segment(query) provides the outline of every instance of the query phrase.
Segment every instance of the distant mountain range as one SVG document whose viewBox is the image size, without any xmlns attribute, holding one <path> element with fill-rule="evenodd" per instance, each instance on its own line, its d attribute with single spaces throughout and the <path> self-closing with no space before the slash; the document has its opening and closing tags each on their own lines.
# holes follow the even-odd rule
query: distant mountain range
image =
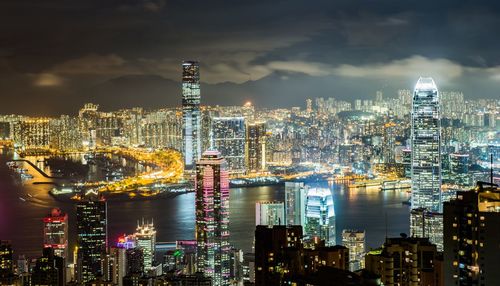
<svg viewBox="0 0 500 286">
<path fill-rule="evenodd" d="M 31 85 L 13 83 L 19 88 L 11 95 L 2 97 L 2 104 L 0 104 L 0 114 L 8 114 L 15 113 L 20 114 L 43 115 L 76 114 L 81 106 L 88 101 L 99 104 L 102 110 L 114 110 L 122 108 L 142 107 L 148 110 L 175 106 L 179 106 L 181 102 L 181 83 L 156 75 L 127 75 L 88 85 L 80 83 L 77 85 L 70 83 L 61 86 L 45 88 L 35 88 Z M 276 72 L 258 80 L 249 81 L 239 84 L 228 82 L 215 84 L 201 83 L 202 105 L 241 105 L 250 100 L 256 107 L 280 107 L 305 106 L 305 98 L 330 97 L 351 102 L 357 98 L 374 98 L 376 90 L 382 90 L 387 97 L 395 97 L 398 89 L 403 88 L 412 88 L 411 82 L 398 82 L 392 81 L 391 84 L 381 80 L 368 80 L 357 78 L 344 78 L 332 76 L 320 77 L 315 77 L 297 73 L 290 73 Z"/>
</svg>

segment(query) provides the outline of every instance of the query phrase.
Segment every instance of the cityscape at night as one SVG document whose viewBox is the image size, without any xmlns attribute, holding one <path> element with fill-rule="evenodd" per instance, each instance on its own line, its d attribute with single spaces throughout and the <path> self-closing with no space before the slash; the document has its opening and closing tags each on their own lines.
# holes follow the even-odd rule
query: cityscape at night
<svg viewBox="0 0 500 286">
<path fill-rule="evenodd" d="M 494 3 L 411 1 L 259 1 L 247 2 L 143 0 L 109 1 L 4 1 L 0 5 L 0 52 L 0 285 L 193 286 L 357 285 L 424 286 L 500 286 L 500 62 L 497 29 L 500 25 L 500 5 Z"/>
</svg>

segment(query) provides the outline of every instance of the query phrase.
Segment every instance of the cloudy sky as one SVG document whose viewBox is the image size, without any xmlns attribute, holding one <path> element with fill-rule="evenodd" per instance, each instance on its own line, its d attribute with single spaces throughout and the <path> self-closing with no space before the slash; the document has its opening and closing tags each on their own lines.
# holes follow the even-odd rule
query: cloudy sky
<svg viewBox="0 0 500 286">
<path fill-rule="evenodd" d="M 200 60 L 202 66 L 203 100 L 206 104 L 240 104 L 250 99 L 260 106 L 278 106 L 303 105 L 305 98 L 321 96 L 350 100 L 354 97 L 369 98 L 382 89 L 386 96 L 394 96 L 395 89 L 412 88 L 419 75 L 433 76 L 441 89 L 462 90 L 467 98 L 499 98 L 500 72 L 500 2 L 494 1 L 383 1 L 333 1 L 258 0 L 248 1 L 90 0 L 1 0 L 0 8 L 0 113 L 48 114 L 76 113 L 78 106 L 87 101 L 97 102 L 105 109 L 139 106 L 154 108 L 179 105 L 180 101 L 180 63 L 186 59 Z"/>
</svg>

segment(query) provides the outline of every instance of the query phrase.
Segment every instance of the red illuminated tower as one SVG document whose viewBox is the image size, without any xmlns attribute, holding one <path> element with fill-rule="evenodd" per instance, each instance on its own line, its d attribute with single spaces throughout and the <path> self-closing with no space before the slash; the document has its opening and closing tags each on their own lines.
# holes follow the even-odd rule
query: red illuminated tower
<svg viewBox="0 0 500 286">
<path fill-rule="evenodd" d="M 43 218 L 44 226 L 44 248 L 50 247 L 54 249 L 54 254 L 63 258 L 67 258 L 68 250 L 68 218 L 67 214 L 63 213 L 59 208 L 54 208 L 49 215 Z"/>
</svg>

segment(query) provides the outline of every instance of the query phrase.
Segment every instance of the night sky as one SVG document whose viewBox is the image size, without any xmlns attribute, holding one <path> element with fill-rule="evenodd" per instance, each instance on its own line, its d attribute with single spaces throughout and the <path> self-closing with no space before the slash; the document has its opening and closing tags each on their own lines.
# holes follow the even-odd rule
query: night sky
<svg viewBox="0 0 500 286">
<path fill-rule="evenodd" d="M 303 106 L 305 98 L 334 96 L 339 99 L 370 98 L 379 90 L 392 97 L 399 88 L 412 88 L 419 76 L 433 76 L 441 90 L 462 90 L 467 98 L 499 98 L 500 72 L 500 1 L 292 1 L 185 1 L 146 0 L 0 0 L 0 114 L 15 113 L 38 115 L 75 114 L 80 105 L 89 101 L 98 103 L 106 110 L 138 106 L 152 109 L 180 105 L 180 64 L 184 59 L 201 61 L 202 104 L 242 104 L 249 99 L 259 106 Z"/>
</svg>

